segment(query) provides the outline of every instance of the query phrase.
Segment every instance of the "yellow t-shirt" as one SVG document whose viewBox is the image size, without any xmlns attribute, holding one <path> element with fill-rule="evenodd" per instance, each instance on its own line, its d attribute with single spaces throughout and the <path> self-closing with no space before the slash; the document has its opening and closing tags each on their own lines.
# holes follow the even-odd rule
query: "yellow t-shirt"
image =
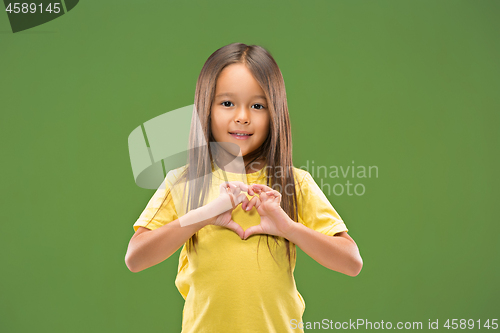
<svg viewBox="0 0 500 333">
<path fill-rule="evenodd" d="M 290 332 L 304 332 L 300 329 L 292 329 L 291 319 L 295 323 L 301 322 L 305 308 L 305 302 L 296 287 L 294 277 L 288 273 L 288 261 L 284 239 L 280 237 L 277 246 L 272 238 L 269 239 L 272 257 L 268 248 L 265 235 L 254 235 L 243 241 L 235 232 L 224 227 L 209 225 L 198 231 L 197 252 L 187 253 L 185 243 L 180 253 L 178 271 L 175 283 L 185 301 L 182 324 L 182 333 L 201 333 Z M 310 174 L 305 170 L 294 168 L 296 178 L 295 185 L 300 184 L 302 188 L 302 194 L 297 187 L 299 222 L 308 227 L 324 234 L 331 236 L 339 232 L 349 230 Z M 163 199 L 169 188 L 166 180 L 165 187 L 157 190 L 136 222 L 133 226 L 135 231 L 141 226 L 153 230 L 178 218 L 172 198 Z M 260 217 L 254 206 L 249 212 L 243 211 L 240 205 L 232 211 L 232 219 L 244 229 L 260 224 Z M 212 190 L 210 196 L 218 196 L 220 184 L 225 181 L 241 180 L 242 175 L 222 171 L 218 169 L 212 173 Z M 246 174 L 248 184 L 266 184 L 266 168 L 254 173 Z M 168 172 L 167 179 L 171 183 L 179 176 L 185 166 Z M 292 256 L 292 273 L 295 266 L 295 261 Z M 291 250 L 295 248 L 295 244 L 289 242 Z M 208 203 L 216 197 L 209 197 Z"/>
</svg>

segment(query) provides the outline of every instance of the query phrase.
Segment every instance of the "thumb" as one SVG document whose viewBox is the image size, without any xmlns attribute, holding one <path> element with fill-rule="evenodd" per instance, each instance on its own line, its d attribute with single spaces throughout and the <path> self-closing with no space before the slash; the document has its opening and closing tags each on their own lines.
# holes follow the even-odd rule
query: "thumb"
<svg viewBox="0 0 500 333">
<path fill-rule="evenodd" d="M 237 233 L 240 238 L 243 239 L 244 235 L 244 231 L 241 226 L 231 219 L 225 227 Z"/>
<path fill-rule="evenodd" d="M 236 200 L 235 204 L 236 206 L 238 205 L 246 199 L 244 198 L 248 198 L 247 197 L 245 193 L 241 193 L 236 197 L 235 201 Z"/>
<path fill-rule="evenodd" d="M 255 225 L 257 226 L 252 226 L 245 230 L 243 239 L 245 240 L 252 235 L 257 234 L 263 234 L 264 232 L 261 225 Z"/>
</svg>

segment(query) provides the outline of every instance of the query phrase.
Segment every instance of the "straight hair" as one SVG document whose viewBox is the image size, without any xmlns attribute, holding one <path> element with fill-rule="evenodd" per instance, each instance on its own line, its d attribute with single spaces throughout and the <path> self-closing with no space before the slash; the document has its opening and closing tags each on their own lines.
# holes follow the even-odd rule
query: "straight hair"
<svg viewBox="0 0 500 333">
<path fill-rule="evenodd" d="M 217 80 L 222 70 L 229 65 L 239 63 L 244 64 L 251 72 L 265 94 L 270 114 L 270 123 L 268 136 L 259 148 L 245 156 L 245 171 L 251 170 L 252 163 L 259 160 L 265 161 L 267 174 L 266 185 L 275 190 L 292 188 L 293 191 L 284 191 L 280 204 L 282 208 L 294 222 L 298 222 L 298 209 L 292 158 L 292 143 L 291 128 L 287 103 L 285 86 L 282 74 L 275 60 L 265 48 L 257 45 L 248 45 L 241 43 L 233 43 L 220 48 L 210 55 L 203 67 L 197 80 L 189 141 L 189 151 L 187 159 L 187 166 L 179 177 L 178 182 L 186 182 L 189 186 L 187 202 L 188 211 L 203 206 L 208 196 L 208 191 L 211 186 L 211 178 L 213 163 L 218 160 L 207 147 L 206 142 L 215 142 L 211 129 L 211 109 L 214 99 Z M 289 265 L 288 271 L 291 275 L 292 258 L 296 259 L 296 250 L 284 237 Z M 276 245 L 281 237 L 261 234 L 259 239 L 258 248 L 262 237 L 265 237 L 271 256 L 278 263 L 272 254 L 269 242 L 271 238 Z M 187 251 L 195 251 L 198 241 L 197 232 L 187 241 Z"/>
</svg>

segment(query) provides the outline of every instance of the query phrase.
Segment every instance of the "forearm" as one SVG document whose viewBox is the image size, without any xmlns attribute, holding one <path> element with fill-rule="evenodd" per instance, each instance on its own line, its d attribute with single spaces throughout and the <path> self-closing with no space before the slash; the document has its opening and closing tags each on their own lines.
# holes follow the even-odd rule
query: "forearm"
<svg viewBox="0 0 500 333">
<path fill-rule="evenodd" d="M 128 268 L 133 272 L 138 272 L 155 265 L 167 259 L 174 253 L 199 230 L 206 225 L 206 220 L 203 220 L 206 209 L 203 207 L 190 211 L 181 217 L 186 221 L 191 221 L 196 220 L 199 222 L 181 226 L 179 218 L 158 228 L 147 232 L 142 233 L 133 238 L 129 243 L 125 260 Z"/>
<path fill-rule="evenodd" d="M 350 276 L 354 276 L 358 275 L 362 267 L 362 260 L 357 245 L 352 241 L 346 238 L 337 236 L 328 236 L 304 226 L 303 224 L 294 222 L 286 215 L 281 218 L 287 218 L 292 222 L 290 231 L 284 236 L 290 241 L 294 243 L 312 258 L 322 265 L 332 270 L 337 271 Z"/>
</svg>

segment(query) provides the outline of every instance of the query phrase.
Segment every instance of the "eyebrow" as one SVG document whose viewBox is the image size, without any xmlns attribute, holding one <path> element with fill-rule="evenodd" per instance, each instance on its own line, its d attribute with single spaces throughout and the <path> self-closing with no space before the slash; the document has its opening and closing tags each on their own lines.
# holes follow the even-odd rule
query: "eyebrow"
<svg viewBox="0 0 500 333">
<path fill-rule="evenodd" d="M 231 93 L 223 93 L 219 94 L 215 96 L 216 98 L 224 96 L 234 97 L 235 95 Z M 256 95 L 251 97 L 252 98 L 259 98 L 266 99 L 266 97 L 262 95 Z"/>
</svg>

